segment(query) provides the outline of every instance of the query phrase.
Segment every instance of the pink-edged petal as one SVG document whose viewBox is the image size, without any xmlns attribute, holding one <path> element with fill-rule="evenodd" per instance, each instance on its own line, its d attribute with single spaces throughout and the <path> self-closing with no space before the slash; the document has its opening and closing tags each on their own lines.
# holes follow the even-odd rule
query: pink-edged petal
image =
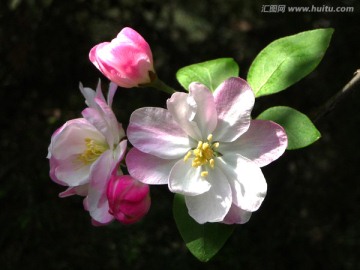
<svg viewBox="0 0 360 270">
<path fill-rule="evenodd" d="M 114 44 L 108 42 L 104 42 L 95 46 L 90 50 L 89 54 L 89 58 L 92 63 L 111 81 L 117 84 L 122 87 L 129 88 L 133 87 L 138 84 L 131 79 L 126 77 L 124 70 L 121 70 L 121 65 L 118 69 L 119 64 L 117 60 L 118 59 L 122 62 L 120 57 L 116 57 L 115 53 L 116 53 Z"/>
<path fill-rule="evenodd" d="M 102 71 L 102 67 L 100 66 L 101 64 L 101 60 L 98 56 L 98 52 L 103 48 L 109 45 L 111 43 L 109 42 L 103 42 L 96 45 L 90 50 L 89 55 L 89 60 L 101 71 Z"/>
<path fill-rule="evenodd" d="M 94 227 L 98 227 L 105 226 L 111 223 L 113 220 L 107 221 L 109 222 L 103 223 L 99 222 L 93 219 L 91 219 L 91 223 Z"/>
<path fill-rule="evenodd" d="M 170 113 L 175 121 L 182 129 L 185 133 L 194 139 L 201 140 L 202 136 L 200 128 L 194 120 L 196 114 L 197 106 L 196 102 L 193 97 L 188 95 L 189 94 L 177 92 L 172 95 L 167 101 L 167 108 Z"/>
<path fill-rule="evenodd" d="M 116 117 L 111 108 L 112 101 L 117 88 L 114 83 L 110 83 L 109 87 L 108 96 L 108 104 L 106 101 L 101 89 L 101 84 L 100 79 L 97 86 L 96 92 L 89 88 L 84 88 L 80 82 L 80 89 L 86 100 L 86 104 L 90 107 L 83 111 L 83 116 L 101 132 L 105 136 L 107 141 L 110 146 L 120 141 L 121 138 L 125 136 L 125 133 L 121 126 L 117 121 Z"/>
<path fill-rule="evenodd" d="M 253 162 L 239 155 L 228 154 L 216 160 L 216 163 L 226 176 L 230 184 L 232 192 L 232 203 L 246 211 L 254 212 L 258 209 L 266 196 L 267 188 L 267 184 L 260 168 Z"/>
<path fill-rule="evenodd" d="M 128 170 L 131 176 L 140 181 L 147 184 L 152 184 L 156 185 L 161 184 L 168 184 L 168 180 L 170 172 L 173 167 L 177 161 L 176 159 L 162 159 L 152 155 L 144 153 L 133 147 L 128 153 L 126 157 L 126 162 Z"/>
<path fill-rule="evenodd" d="M 88 192 L 88 184 L 83 184 L 85 185 L 82 185 L 74 187 L 70 187 L 64 191 L 59 194 L 59 197 L 62 198 L 63 198 L 74 195 L 87 196 Z"/>
<path fill-rule="evenodd" d="M 243 224 L 249 221 L 250 218 L 252 214 L 252 212 L 246 211 L 240 208 L 233 204 L 232 205 L 229 211 L 222 222 L 222 223 L 229 224 Z"/>
<path fill-rule="evenodd" d="M 226 153 L 240 154 L 256 163 L 260 167 L 267 165 L 281 156 L 286 149 L 288 140 L 284 129 L 279 125 L 271 121 L 261 120 L 252 120 L 248 131 L 246 132 L 234 142 L 230 143 L 222 143 L 219 148 L 219 152 Z"/>
<path fill-rule="evenodd" d="M 91 166 L 91 164 L 85 164 L 80 160 L 78 155 L 72 155 L 66 159 L 62 160 L 58 164 L 54 171 L 54 178 L 52 178 L 55 182 L 59 183 L 59 182 L 69 186 L 77 186 L 88 183 Z"/>
<path fill-rule="evenodd" d="M 117 90 L 117 86 L 114 82 L 110 82 L 108 91 L 107 100 L 108 105 L 111 109 L 113 100 L 115 94 Z"/>
<path fill-rule="evenodd" d="M 55 173 L 56 169 L 60 164 L 60 162 L 56 159 L 53 157 L 51 156 L 47 158 L 49 158 L 50 170 L 50 171 L 49 175 L 52 180 L 56 183 L 60 185 L 62 185 L 66 186 L 67 184 L 61 180 L 57 178 L 57 177 Z"/>
<path fill-rule="evenodd" d="M 225 80 L 222 84 L 218 86 L 214 93 L 214 98 L 218 115 L 218 121 L 216 129 L 213 134 L 214 138 L 217 140 L 225 142 L 230 142 L 235 140 L 249 128 L 251 118 L 250 116 L 255 100 L 254 94 L 252 90 L 245 80 L 236 77 Z"/>
<path fill-rule="evenodd" d="M 66 125 L 65 123 L 64 125 L 57 129 L 55 131 L 52 135 L 51 137 L 51 141 L 48 147 L 48 151 L 47 158 L 50 159 L 53 157 L 52 150 L 53 152 L 53 145 L 57 138 L 57 137 L 65 127 Z"/>
<path fill-rule="evenodd" d="M 109 70 L 113 68 L 111 71 L 112 75 L 116 75 L 118 81 L 125 85 L 129 85 L 136 86 L 140 84 L 145 84 L 150 82 L 149 71 L 155 72 L 152 61 L 146 53 L 140 48 L 133 44 L 124 43 L 119 46 L 115 47 L 112 44 L 109 52 L 105 52 L 108 56 L 112 56 L 107 58 L 107 62 L 104 66 L 108 65 L 107 69 Z"/>
<path fill-rule="evenodd" d="M 91 219 L 91 224 L 96 227 L 103 226 L 104 226 L 112 222 L 113 220 L 112 218 L 111 220 L 109 219 L 106 223 L 102 223 L 93 219 L 92 217 Z M 88 197 L 85 197 L 83 201 L 83 206 L 86 211 L 90 211 L 89 210 L 88 204 L 89 205 L 88 201 Z"/>
<path fill-rule="evenodd" d="M 95 98 L 102 101 L 106 103 L 106 101 L 101 88 L 101 81 L 99 78 L 98 83 L 96 89 L 95 93 L 96 92 Z"/>
<path fill-rule="evenodd" d="M 85 102 L 88 107 L 93 107 L 93 109 L 96 105 L 94 101 L 96 95 L 94 90 L 90 88 L 86 87 L 83 87 L 83 85 L 80 81 L 79 86 L 80 91 L 85 98 Z"/>
<path fill-rule="evenodd" d="M 138 109 L 132 113 L 127 131 L 128 138 L 131 143 L 142 152 L 154 155 L 160 158 L 167 159 L 174 159 L 183 157 L 190 149 L 188 136 L 184 132 L 174 120 L 171 115 L 166 109 L 146 107 Z"/>
<path fill-rule="evenodd" d="M 92 48 L 89 54 L 90 61 L 109 79 L 119 85 L 128 88 L 136 86 L 140 84 L 150 82 L 149 71 L 154 71 L 153 62 L 150 48 L 147 43 L 147 48 L 145 48 L 144 44 L 137 44 L 129 40 L 125 36 L 125 41 L 119 34 L 117 38 L 113 39 L 111 43 L 107 42 L 100 43 Z"/>
<path fill-rule="evenodd" d="M 111 120 L 106 118 L 102 112 L 97 109 L 91 108 L 87 108 L 82 111 L 83 118 L 84 117 L 85 118 L 93 125 L 98 129 L 101 134 L 103 134 L 106 139 L 107 144 L 111 147 L 117 142 L 119 141 L 119 133 L 113 130 L 115 129 L 113 128 L 118 129 L 118 124 L 116 120 L 115 116 Z M 115 120 L 115 122 L 112 121 Z"/>
<path fill-rule="evenodd" d="M 101 88 L 101 81 L 99 78 L 98 82 L 97 87 L 95 92 L 93 89 L 87 87 L 83 87 L 82 83 L 79 84 L 79 88 L 81 93 L 82 93 L 85 98 L 85 103 L 89 106 L 87 107 L 96 108 L 99 107 L 95 101 L 95 97 L 96 98 L 103 101 L 103 102 L 107 102 L 106 101 Z M 109 105 L 110 107 L 112 106 L 110 105 Z"/>
<path fill-rule="evenodd" d="M 113 152 L 114 166 L 113 170 L 118 166 L 121 161 L 125 156 L 127 148 L 127 140 L 122 140 L 116 147 Z"/>
<path fill-rule="evenodd" d="M 189 85 L 189 96 L 193 98 L 196 104 L 196 112 L 193 121 L 195 121 L 201 132 L 202 138 L 203 139 L 207 138 L 208 135 L 212 133 L 217 125 L 217 113 L 214 101 L 214 97 L 210 91 L 205 85 L 198 83 L 194 82 Z"/>
<path fill-rule="evenodd" d="M 120 31 L 115 40 L 115 42 L 121 44 L 122 42 L 131 43 L 135 44 L 140 50 L 141 51 L 153 62 L 152 55 L 152 53 L 149 45 L 143 37 L 137 32 L 133 29 L 129 27 L 125 27 Z"/>
<path fill-rule="evenodd" d="M 59 160 L 68 158 L 69 156 L 77 154 L 81 154 L 86 148 L 85 139 L 89 138 L 93 139 L 97 141 L 104 141 L 104 136 L 90 124 L 87 120 L 82 118 L 79 118 L 68 121 L 62 126 L 60 130 L 56 131 L 56 134 L 52 137 L 50 146 L 49 147 L 50 156 L 52 156 Z"/>
<path fill-rule="evenodd" d="M 211 185 L 205 178 L 201 177 L 201 167 L 193 168 L 191 160 L 187 160 L 186 162 L 181 158 L 173 167 L 170 173 L 169 178 L 169 188 L 171 192 L 192 196 L 201 194 L 208 191 L 210 189 Z"/>
<path fill-rule="evenodd" d="M 93 165 L 90 178 L 88 196 L 87 195 L 86 205 L 91 217 L 96 221 L 100 223 L 107 223 L 113 220 L 113 216 L 109 212 L 109 206 L 106 194 L 108 181 L 109 181 L 111 173 L 115 165 L 114 166 L 115 161 L 113 159 L 112 155 L 112 151 L 108 150 L 109 151 L 104 152 Z"/>
<path fill-rule="evenodd" d="M 190 216 L 195 219 L 198 223 L 202 224 L 208 222 L 218 222 L 222 221 L 228 212 L 231 206 L 231 189 L 229 184 L 225 176 L 221 171 L 215 168 L 207 177 L 211 185 L 210 190 L 202 194 L 195 196 L 185 196 L 185 200 Z"/>
<path fill-rule="evenodd" d="M 109 212 L 109 206 L 107 196 L 107 185 L 112 174 L 116 169 L 123 157 L 126 149 L 127 141 L 122 141 L 115 149 L 114 151 L 109 150 L 103 153 L 96 161 L 91 167 L 91 171 L 89 183 L 88 194 L 84 203 L 84 207 L 89 211 L 91 218 L 100 223 L 108 223 L 113 220 L 113 216 Z"/>
</svg>

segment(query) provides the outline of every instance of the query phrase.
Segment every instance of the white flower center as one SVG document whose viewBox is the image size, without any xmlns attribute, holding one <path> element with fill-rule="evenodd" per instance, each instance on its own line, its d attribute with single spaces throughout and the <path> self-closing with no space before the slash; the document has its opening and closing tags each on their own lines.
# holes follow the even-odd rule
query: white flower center
<svg viewBox="0 0 360 270">
<path fill-rule="evenodd" d="M 80 160 L 85 164 L 89 164 L 95 161 L 101 154 L 107 150 L 107 148 L 105 145 L 93 140 L 94 139 L 86 138 L 85 139 L 85 143 L 86 147 L 85 151 L 81 154 L 79 156 L 79 160 Z"/>
<path fill-rule="evenodd" d="M 204 141 L 198 141 L 198 143 L 197 147 L 189 151 L 188 152 L 184 157 L 184 161 L 186 161 L 191 157 L 193 158 L 192 163 L 192 167 L 198 168 L 199 166 L 208 165 L 210 166 L 210 168 L 214 168 L 215 164 L 215 160 L 214 159 L 218 154 L 215 149 L 219 147 L 219 142 L 212 142 L 213 137 L 210 133 L 207 138 L 207 141 L 203 142 Z M 208 171 L 204 169 L 201 173 L 201 177 L 206 177 L 208 175 Z"/>
</svg>

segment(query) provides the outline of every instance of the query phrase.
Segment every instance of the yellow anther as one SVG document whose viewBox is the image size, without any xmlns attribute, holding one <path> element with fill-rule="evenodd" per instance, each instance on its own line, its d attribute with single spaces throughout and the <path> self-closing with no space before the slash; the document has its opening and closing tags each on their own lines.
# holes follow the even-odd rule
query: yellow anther
<svg viewBox="0 0 360 270">
<path fill-rule="evenodd" d="M 201 177 L 207 177 L 208 175 L 208 171 L 202 171 L 201 173 Z"/>
<path fill-rule="evenodd" d="M 197 167 L 201 165 L 200 163 L 195 161 L 196 160 L 193 160 L 192 165 L 192 167 Z"/>
<path fill-rule="evenodd" d="M 209 143 L 205 142 L 207 143 L 203 143 L 201 148 L 203 149 L 201 150 L 205 150 L 204 151 L 209 148 Z"/>
<path fill-rule="evenodd" d="M 213 157 L 214 153 L 212 149 L 210 148 L 206 148 L 208 149 L 203 150 L 203 155 L 206 159 L 207 160 L 211 159 Z"/>
<path fill-rule="evenodd" d="M 79 160 L 81 160 L 84 164 L 88 164 L 94 162 L 101 154 L 107 150 L 107 148 L 106 146 L 95 141 L 89 138 L 85 138 L 85 143 L 86 147 L 85 151 L 81 154 L 79 156 Z"/>
<path fill-rule="evenodd" d="M 201 156 L 202 154 L 201 150 L 199 149 L 195 149 L 194 151 L 193 149 L 193 154 L 196 156 Z"/>
<path fill-rule="evenodd" d="M 184 161 L 187 161 L 192 154 L 191 151 L 188 151 L 186 155 L 184 157 Z"/>
<path fill-rule="evenodd" d="M 219 142 L 212 143 L 213 137 L 212 133 L 207 136 L 207 141 L 198 141 L 197 147 L 194 149 L 187 152 L 183 159 L 186 161 L 190 158 L 192 158 L 192 167 L 196 168 L 200 166 L 207 165 L 207 164 L 211 167 L 209 168 L 214 168 L 215 164 L 215 160 L 214 158 L 218 156 L 218 154 L 215 150 L 215 148 L 219 147 Z M 204 171 L 200 174 L 204 177 L 207 176 L 208 172 Z"/>
<path fill-rule="evenodd" d="M 209 162 L 211 168 L 214 168 L 215 164 L 215 163 L 214 159 L 210 159 Z"/>
</svg>

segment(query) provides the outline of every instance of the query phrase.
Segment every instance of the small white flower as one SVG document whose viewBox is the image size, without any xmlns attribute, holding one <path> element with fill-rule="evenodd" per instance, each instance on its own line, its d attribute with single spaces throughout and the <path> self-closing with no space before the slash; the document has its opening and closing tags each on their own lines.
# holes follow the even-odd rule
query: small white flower
<svg viewBox="0 0 360 270">
<path fill-rule="evenodd" d="M 129 140 L 134 146 L 127 156 L 126 160 L 130 174 L 137 179 L 148 184 L 167 184 L 171 192 L 184 194 L 189 213 L 198 223 L 212 222 L 237 223 L 244 223 L 248 221 L 252 212 L 259 208 L 266 194 L 267 185 L 260 168 L 275 160 L 283 154 L 287 145 L 287 137 L 283 128 L 274 122 L 258 120 L 252 120 L 250 115 L 255 99 L 253 92 L 248 83 L 240 78 L 230 78 L 222 83 L 212 94 L 203 84 L 193 83 L 189 86 L 189 93 L 174 93 L 167 103 L 167 109 L 149 107 L 138 109 L 131 115 L 130 122 L 127 132 Z"/>
</svg>

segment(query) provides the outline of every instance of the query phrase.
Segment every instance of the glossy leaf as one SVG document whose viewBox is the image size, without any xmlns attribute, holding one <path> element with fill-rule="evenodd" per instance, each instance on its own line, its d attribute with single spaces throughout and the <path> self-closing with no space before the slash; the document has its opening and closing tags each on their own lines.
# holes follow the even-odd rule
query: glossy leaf
<svg viewBox="0 0 360 270">
<path fill-rule="evenodd" d="M 273 94 L 283 90 L 292 85 L 307 75 L 315 69 L 323 57 L 329 45 L 333 33 L 333 29 L 329 28 L 327 29 L 319 29 L 302 32 L 298 34 L 281 38 L 272 42 L 259 53 L 251 65 L 248 74 L 247 80 L 255 93 L 256 97 Z"/>
<path fill-rule="evenodd" d="M 279 106 L 270 108 L 260 114 L 257 119 L 267 120 L 271 120 L 281 125 L 285 130 L 287 134 L 288 138 L 288 145 L 287 149 L 291 150 L 305 147 L 315 142 L 321 137 L 320 133 L 311 121 L 306 115 L 292 108 L 284 106 Z"/>
<path fill-rule="evenodd" d="M 231 58 L 221 58 L 217 59 L 195 64 L 188 66 L 182 68 L 177 71 L 176 77 L 180 84 L 187 90 L 190 83 L 195 82 L 199 82 L 205 85 L 213 92 L 216 88 L 219 85 L 225 80 L 231 77 L 239 77 L 239 68 L 236 62 Z"/>
<path fill-rule="evenodd" d="M 227 225 L 220 223 L 210 223 L 200 224 L 198 223 L 188 215 L 188 211 L 185 202 L 184 196 L 177 194 L 174 196 L 173 212 L 176 224 L 181 235 L 191 253 L 198 259 L 203 262 L 207 262 L 222 248 L 226 241 L 234 231 L 235 225 Z"/>
</svg>

